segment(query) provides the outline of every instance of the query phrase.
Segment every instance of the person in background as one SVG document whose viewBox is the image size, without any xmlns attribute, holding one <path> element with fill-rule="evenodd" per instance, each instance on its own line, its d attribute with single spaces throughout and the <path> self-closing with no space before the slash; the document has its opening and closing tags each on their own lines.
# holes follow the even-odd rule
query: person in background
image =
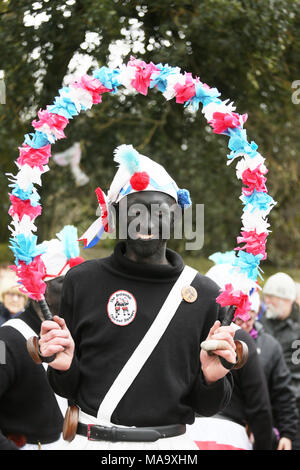
<svg viewBox="0 0 300 470">
<path fill-rule="evenodd" d="M 239 317 L 236 318 L 235 323 L 252 336 L 256 344 L 256 348 L 266 377 L 272 409 L 273 419 L 273 449 L 282 450 L 292 450 L 292 441 L 295 437 L 297 429 L 298 413 L 296 405 L 296 401 L 292 387 L 292 379 L 291 374 L 285 362 L 281 346 L 277 340 L 265 331 L 261 323 L 257 322 L 257 315 L 260 309 L 260 297 L 257 291 L 250 296 L 251 308 L 249 312 L 249 320 L 245 321 Z"/>
<path fill-rule="evenodd" d="M 266 312 L 260 320 L 266 332 L 272 335 L 280 344 L 282 348 L 285 361 L 292 377 L 292 386 L 296 401 L 298 412 L 300 412 L 300 362 L 298 357 L 297 348 L 299 348 L 300 336 L 300 322 L 292 314 L 294 308 L 296 297 L 296 285 L 292 278 L 284 272 L 279 272 L 269 277 L 263 287 L 263 299 L 266 306 Z M 300 420 L 298 416 L 298 427 L 292 446 L 296 450 L 300 450 Z"/>
<path fill-rule="evenodd" d="M 5 361 L 1 360 L 0 371 L 0 450 L 56 450 L 60 448 L 63 425 L 63 416 L 67 408 L 67 401 L 54 393 L 48 381 L 46 364 L 36 364 L 28 353 L 27 346 L 27 340 L 33 336 L 38 336 L 43 318 L 38 302 L 30 299 L 24 312 L 16 318 L 9 319 L 0 327 L 0 340 L 5 346 Z M 46 284 L 45 299 L 53 315 L 58 315 L 61 296 L 62 285 L 65 273 L 70 269 L 71 265 L 76 265 L 83 261 L 81 257 L 69 259 L 65 252 L 67 247 L 69 253 L 74 253 L 74 247 L 78 246 L 77 235 L 72 239 L 64 237 L 66 226 L 59 234 L 61 239 L 55 239 L 45 242 L 46 252 L 41 256 L 46 270 L 44 280 Z"/>
<path fill-rule="evenodd" d="M 19 316 L 25 309 L 28 297 L 20 291 L 18 281 L 16 276 L 14 272 L 7 268 L 6 270 L 2 270 L 2 274 L 0 280 L 0 326 L 6 321 L 10 319 Z"/>
<path fill-rule="evenodd" d="M 242 368 L 231 371 L 234 381 L 234 388 L 230 402 L 221 412 L 210 418 L 203 417 L 198 415 L 193 425 L 188 427 L 188 432 L 197 444 L 200 450 L 271 450 L 272 440 L 272 423 L 271 408 L 267 386 L 264 374 L 256 348 L 255 342 L 248 332 L 235 325 L 235 334 L 234 339 L 245 342 L 248 347 L 248 360 Z M 224 288 L 227 283 L 232 280 L 231 272 L 232 266 L 226 263 L 222 263 L 214 266 L 205 274 L 218 284 L 220 288 Z"/>
</svg>

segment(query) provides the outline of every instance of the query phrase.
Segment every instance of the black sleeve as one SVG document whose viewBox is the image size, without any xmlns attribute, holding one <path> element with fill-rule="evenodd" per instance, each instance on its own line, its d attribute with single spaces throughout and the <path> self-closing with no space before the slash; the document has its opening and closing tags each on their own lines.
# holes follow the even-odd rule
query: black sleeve
<svg viewBox="0 0 300 470">
<path fill-rule="evenodd" d="M 272 416 L 269 395 L 266 381 L 262 366 L 259 359 L 256 348 L 256 344 L 249 334 L 242 329 L 238 329 L 235 335 L 235 339 L 243 341 L 248 345 L 248 359 L 245 365 L 240 369 L 232 372 L 235 380 L 237 382 L 241 392 L 243 410 L 248 425 L 254 437 L 254 450 L 270 450 L 272 446 Z"/>
<path fill-rule="evenodd" d="M 230 400 L 233 388 L 233 379 L 230 372 L 223 378 L 209 385 L 206 384 L 202 371 L 201 371 L 198 376 L 193 388 L 187 400 L 187 401 L 197 414 L 204 416 L 212 416 L 220 411 L 227 406 Z"/>
<path fill-rule="evenodd" d="M 285 437 L 293 440 L 296 434 L 298 421 L 298 412 L 296 404 L 296 400 L 291 385 L 292 380 L 290 372 L 285 362 L 280 344 L 274 341 L 273 352 L 272 356 L 273 360 L 272 364 L 272 368 L 269 381 L 269 389 L 274 421 L 274 425 L 278 430 L 280 434 L 280 437 Z"/>
<path fill-rule="evenodd" d="M 187 401 L 197 414 L 204 416 L 211 416 L 223 410 L 227 406 L 230 401 L 233 389 L 233 379 L 231 374 L 229 371 L 226 376 L 212 384 L 207 385 L 201 369 L 201 362 L 199 365 L 199 372 L 196 379 Z M 219 320 L 222 321 L 225 312 L 224 308 L 221 308 L 214 300 L 210 312 L 210 316 L 208 316 L 203 329 L 202 336 L 202 340 L 205 340 L 215 320 Z"/>
<path fill-rule="evenodd" d="M 51 386 L 55 392 L 59 395 L 72 400 L 76 399 L 80 376 L 79 365 L 76 354 L 76 341 L 75 343 L 75 350 L 73 360 L 70 367 L 67 371 L 61 371 L 51 368 L 51 364 L 49 364 L 48 371 L 48 376 Z M 73 323 L 73 286 L 70 278 L 67 274 L 64 280 L 60 310 L 60 315 L 66 322 L 66 324 L 74 340 Z"/>
<path fill-rule="evenodd" d="M 14 358 L 10 351 L 9 347 L 7 346 L 7 342 L 5 342 L 6 346 L 5 351 L 5 364 L 0 364 L 0 401 L 5 394 L 9 391 L 10 387 L 12 387 L 14 382 L 15 373 Z M 0 450 L 18 450 L 18 447 L 3 434 L 0 428 Z"/>
</svg>

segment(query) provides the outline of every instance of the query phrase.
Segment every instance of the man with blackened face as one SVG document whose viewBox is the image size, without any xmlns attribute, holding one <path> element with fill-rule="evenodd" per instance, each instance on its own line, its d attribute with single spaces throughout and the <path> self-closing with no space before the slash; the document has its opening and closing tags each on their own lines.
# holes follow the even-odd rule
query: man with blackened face
<svg viewBox="0 0 300 470">
<path fill-rule="evenodd" d="M 185 434 L 187 424 L 193 423 L 196 413 L 207 416 L 215 414 L 228 403 L 232 390 L 232 376 L 219 360 L 218 355 L 233 363 L 236 359 L 233 327 L 221 327 L 222 308 L 215 302 L 220 290 L 215 283 L 185 264 L 181 256 L 166 246 L 171 235 L 176 210 L 182 211 L 191 204 L 188 190 L 180 189 L 164 168 L 148 157 L 140 154 L 130 145 L 122 145 L 115 150 L 115 159 L 119 167 L 106 195 L 100 188 L 96 189 L 101 215 L 81 238 L 87 248 L 94 245 L 104 231 L 111 232 L 114 208 L 118 240 L 112 254 L 105 258 L 86 261 L 68 272 L 64 281 L 60 317 L 42 323 L 40 347 L 43 356 L 56 355 L 49 368 L 49 378 L 54 390 L 74 403 L 77 409 L 77 423 L 73 432 L 66 441 L 65 449 L 196 449 L 195 443 Z M 228 344 L 228 349 L 209 354 L 199 347 L 206 338 L 225 340 Z"/>
</svg>

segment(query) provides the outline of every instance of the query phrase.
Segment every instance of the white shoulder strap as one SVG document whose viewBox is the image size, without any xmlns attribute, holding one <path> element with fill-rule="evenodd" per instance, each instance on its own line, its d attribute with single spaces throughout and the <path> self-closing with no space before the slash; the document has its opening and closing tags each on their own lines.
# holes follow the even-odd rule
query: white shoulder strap
<svg viewBox="0 0 300 470">
<path fill-rule="evenodd" d="M 14 318 L 16 319 L 11 319 L 2 324 L 1 327 L 10 326 L 14 328 L 22 334 L 26 341 L 31 337 L 33 336 L 37 336 L 35 332 L 27 323 L 22 320 L 18 318 Z M 47 370 L 48 364 L 44 363 L 42 364 L 45 370 Z"/>
<path fill-rule="evenodd" d="M 97 416 L 98 424 L 106 426 L 112 426 L 111 417 L 118 404 L 135 379 L 156 346 L 176 312 L 182 300 L 181 289 L 187 285 L 190 285 L 198 271 L 186 265 L 184 269 L 172 288 L 153 323 L 115 380 L 102 401 L 99 408 Z"/>
<path fill-rule="evenodd" d="M 1 327 L 10 326 L 14 328 L 22 334 L 26 341 L 31 337 L 36 335 L 35 331 L 28 325 L 22 320 L 18 318 L 14 318 L 16 319 L 11 319 L 2 324 Z M 55 394 L 54 394 L 63 415 L 64 416 L 66 410 L 68 405 L 66 399 Z M 43 367 L 44 367 L 45 371 L 47 371 L 48 365 L 47 363 L 42 363 Z"/>
<path fill-rule="evenodd" d="M 30 337 L 35 336 L 36 336 L 36 334 L 32 328 L 27 325 L 24 321 L 18 318 L 14 318 L 16 319 L 11 319 L 2 324 L 1 327 L 8 326 L 10 326 L 14 328 L 20 332 L 26 340 L 27 341 Z"/>
</svg>

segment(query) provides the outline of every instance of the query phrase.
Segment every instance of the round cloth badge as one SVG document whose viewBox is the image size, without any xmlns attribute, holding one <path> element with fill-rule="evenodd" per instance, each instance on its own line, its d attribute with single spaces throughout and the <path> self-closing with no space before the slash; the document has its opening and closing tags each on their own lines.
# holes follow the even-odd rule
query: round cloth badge
<svg viewBox="0 0 300 470">
<path fill-rule="evenodd" d="M 134 296 L 129 292 L 125 290 L 118 290 L 111 295 L 107 304 L 107 312 L 110 319 L 114 324 L 121 326 L 125 326 L 131 323 L 134 319 L 136 315 L 137 307 L 136 301 Z"/>
</svg>

